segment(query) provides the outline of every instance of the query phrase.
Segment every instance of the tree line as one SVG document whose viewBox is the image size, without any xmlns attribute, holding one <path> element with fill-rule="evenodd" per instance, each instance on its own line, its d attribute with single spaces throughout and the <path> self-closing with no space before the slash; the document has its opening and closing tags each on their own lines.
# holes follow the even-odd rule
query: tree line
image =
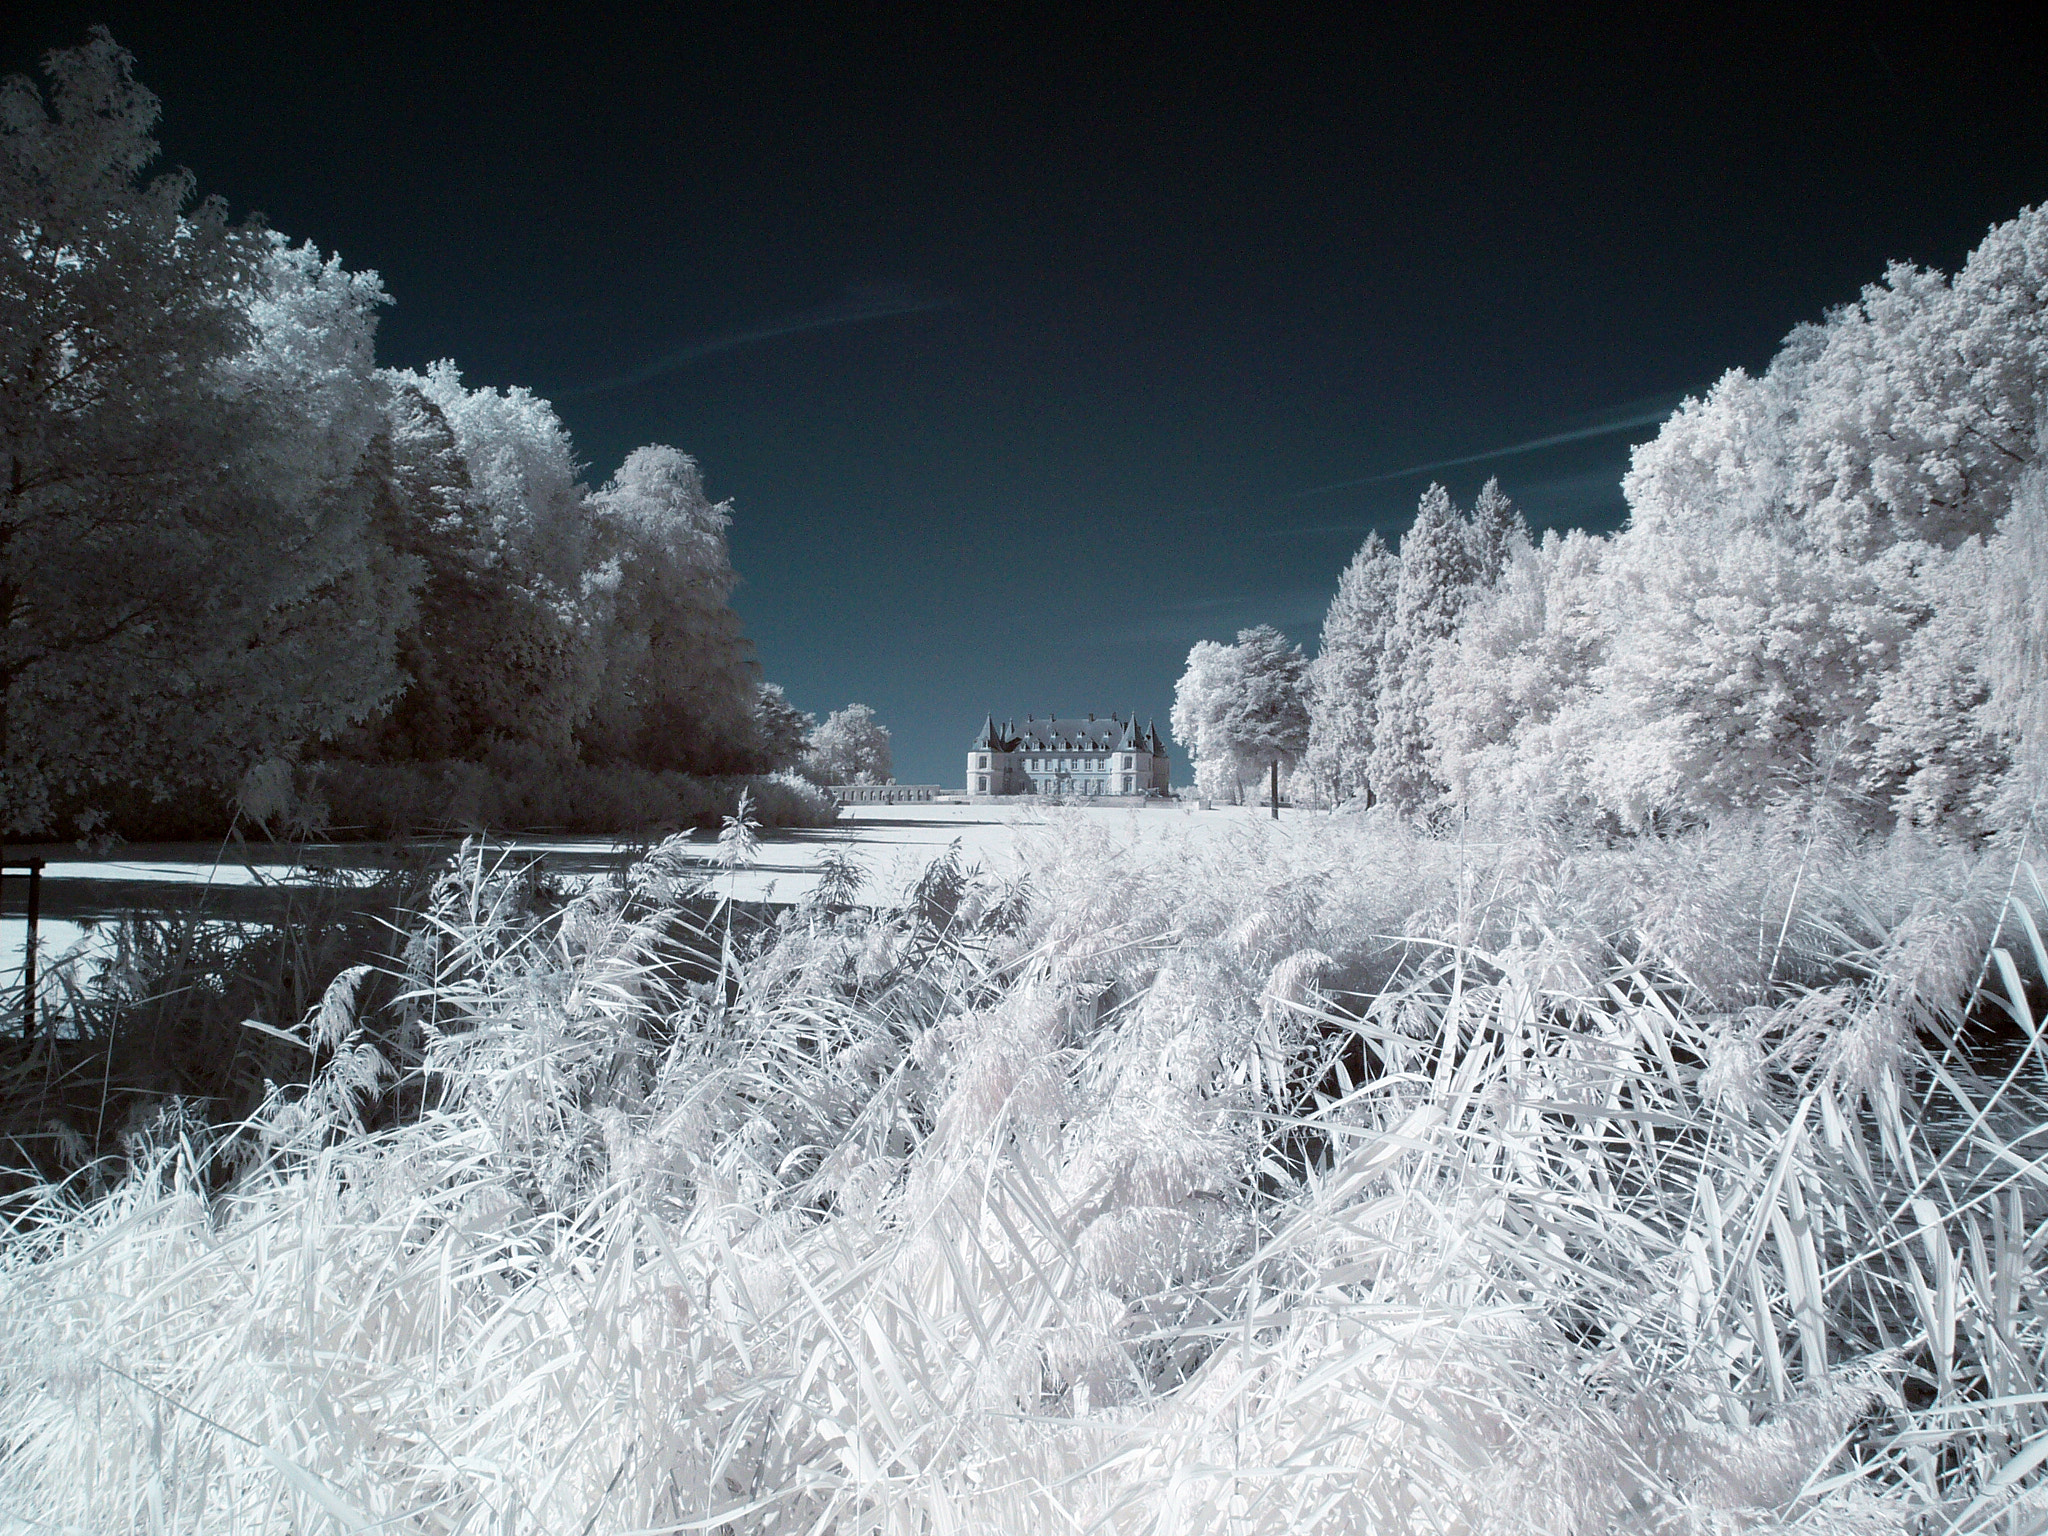
<svg viewBox="0 0 2048 1536">
<path fill-rule="evenodd" d="M 764 774 L 802 762 L 814 723 L 765 682 L 733 609 L 728 504 L 711 500 L 691 457 L 663 444 L 636 448 L 602 485 L 588 484 L 567 430 L 548 402 L 524 388 L 470 387 L 452 361 L 419 371 L 375 366 L 380 279 L 195 195 L 189 171 L 147 177 L 159 104 L 103 27 L 83 46 L 47 56 L 48 93 L 16 76 L 0 92 L 0 452 L 0 833 L 83 833 L 194 800 L 217 808 L 253 772 L 274 792 L 280 767 L 322 758 L 359 767 L 493 762 L 530 775 L 577 765 L 705 775 Z"/>
<path fill-rule="evenodd" d="M 1548 531 L 1538 542 L 1494 481 L 1463 511 L 1432 484 L 1395 550 L 1371 534 L 1340 577 L 1313 661 L 1268 626 L 1193 648 L 1172 718 L 1205 793 L 1235 795 L 1277 760 L 1300 801 L 1383 804 L 1406 816 L 1503 805 L 1639 831 L 1822 796 L 1870 826 L 1910 825 L 1978 838 L 2024 822 L 2038 806 L 2048 730 L 2048 496 L 2042 438 L 2048 387 L 2048 210 L 2030 209 L 1993 229 L 1954 276 L 1902 264 L 1819 322 L 1797 327 L 1762 374 L 1733 369 L 1635 451 L 1623 485 L 1630 516 L 1616 535 Z"/>
</svg>

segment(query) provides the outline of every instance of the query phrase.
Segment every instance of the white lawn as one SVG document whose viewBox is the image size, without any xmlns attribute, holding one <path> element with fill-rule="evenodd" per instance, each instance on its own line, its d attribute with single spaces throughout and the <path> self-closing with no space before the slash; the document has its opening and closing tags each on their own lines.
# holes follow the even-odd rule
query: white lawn
<svg viewBox="0 0 2048 1536">
<path fill-rule="evenodd" d="M 868 873 L 862 899 L 877 905 L 893 902 L 957 839 L 965 862 L 1002 876 L 1017 872 L 1020 847 L 1060 818 L 1078 818 L 1102 828 L 1137 852 L 1170 839 L 1216 837 L 1271 814 L 1265 808 L 1224 807 L 1203 811 L 1190 804 L 1133 809 L 1128 807 L 1042 807 L 1029 803 L 1012 806 L 977 804 L 934 804 L 847 807 L 835 827 L 815 830 L 777 830 L 763 834 L 757 863 L 731 878 L 733 894 L 740 900 L 798 901 L 817 883 L 820 861 L 833 848 L 848 852 Z M 693 853 L 708 863 L 716 858 L 715 837 L 701 832 L 693 841 Z M 1307 814 L 1282 808 L 1283 822 Z"/>
</svg>

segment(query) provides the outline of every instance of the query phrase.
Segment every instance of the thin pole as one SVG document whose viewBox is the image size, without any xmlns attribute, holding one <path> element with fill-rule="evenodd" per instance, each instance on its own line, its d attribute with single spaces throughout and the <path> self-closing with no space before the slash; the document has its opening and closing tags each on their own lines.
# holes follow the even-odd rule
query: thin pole
<svg viewBox="0 0 2048 1536">
<path fill-rule="evenodd" d="M 40 880 L 45 861 L 39 857 L 28 861 L 29 879 L 26 937 L 24 952 L 24 1009 L 23 1036 L 25 1042 L 33 1042 L 36 1029 L 36 975 L 39 917 Z"/>
<path fill-rule="evenodd" d="M 1279 799 L 1278 764 L 1277 757 L 1270 766 L 1271 780 L 1271 813 L 1272 819 L 1278 819 L 1280 801 Z"/>
</svg>

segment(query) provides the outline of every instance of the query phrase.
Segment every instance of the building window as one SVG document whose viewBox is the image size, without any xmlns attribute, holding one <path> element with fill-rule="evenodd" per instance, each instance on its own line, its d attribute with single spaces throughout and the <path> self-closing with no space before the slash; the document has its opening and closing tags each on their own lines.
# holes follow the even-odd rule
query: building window
<svg viewBox="0 0 2048 1536">
<path fill-rule="evenodd" d="M 988 779 L 986 775 L 977 775 L 977 792 L 982 793 L 986 793 L 988 788 Z"/>
<path fill-rule="evenodd" d="M 985 769 L 989 767 L 989 756 L 986 754 L 979 754 L 977 760 L 977 768 Z"/>
<path fill-rule="evenodd" d="M 1132 775 L 1126 774 L 1123 778 L 1122 783 L 1123 792 L 1128 795 L 1134 791 L 1134 779 Z"/>
<path fill-rule="evenodd" d="M 1127 771 L 1133 769 L 1133 758 L 1129 755 L 1125 755 L 1122 760 L 1122 768 Z"/>
</svg>

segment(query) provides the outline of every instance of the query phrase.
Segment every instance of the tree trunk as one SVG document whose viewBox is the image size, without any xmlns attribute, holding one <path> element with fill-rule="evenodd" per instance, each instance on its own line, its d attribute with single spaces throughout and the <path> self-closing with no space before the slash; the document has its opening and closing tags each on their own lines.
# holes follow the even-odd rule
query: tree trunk
<svg viewBox="0 0 2048 1536">
<path fill-rule="evenodd" d="M 1270 766 L 1271 815 L 1274 820 L 1278 819 L 1280 801 L 1279 796 L 1278 765 L 1277 757 Z"/>
</svg>

